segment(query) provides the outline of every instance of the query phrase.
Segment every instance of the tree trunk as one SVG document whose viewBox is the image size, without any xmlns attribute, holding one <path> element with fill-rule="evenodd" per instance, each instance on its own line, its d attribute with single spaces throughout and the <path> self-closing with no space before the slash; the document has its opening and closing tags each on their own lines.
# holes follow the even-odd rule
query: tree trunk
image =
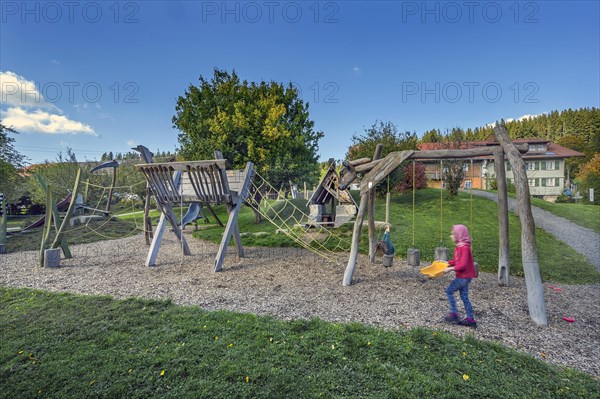
<svg viewBox="0 0 600 399">
<path fill-rule="evenodd" d="M 499 285 L 509 286 L 510 257 L 509 232 L 508 207 L 507 188 L 504 155 L 503 150 L 494 151 L 494 161 L 496 165 L 496 174 L 498 194 L 498 207 L 499 229 L 499 250 L 498 273 L 498 281 Z"/>
<path fill-rule="evenodd" d="M 536 324 L 546 326 L 547 322 L 543 288 L 539 268 L 535 235 L 535 226 L 531 208 L 528 181 L 525 164 L 522 158 L 512 142 L 504 126 L 496 126 L 494 130 L 497 138 L 503 148 L 512 168 L 515 181 L 518 214 L 521 222 L 521 232 L 522 260 L 526 283 L 528 300 L 528 305 L 530 317 Z"/>
</svg>

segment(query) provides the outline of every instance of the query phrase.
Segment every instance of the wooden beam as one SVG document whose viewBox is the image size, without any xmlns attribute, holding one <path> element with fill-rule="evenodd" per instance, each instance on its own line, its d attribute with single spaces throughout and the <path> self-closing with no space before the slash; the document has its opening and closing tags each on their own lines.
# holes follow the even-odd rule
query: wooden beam
<svg viewBox="0 0 600 399">
<path fill-rule="evenodd" d="M 155 266 L 163 235 L 166 227 L 167 219 L 164 212 L 163 213 L 161 209 L 161 215 L 154 234 L 152 240 L 145 264 L 147 267 L 151 266 Z M 174 174 L 173 178 L 176 184 L 178 184 L 181 178 L 181 172 L 179 171 Z"/>
<path fill-rule="evenodd" d="M 214 272 L 222 270 L 222 266 L 228 245 L 235 230 L 237 225 L 239 211 L 249 191 L 250 183 L 254 173 L 253 168 L 253 163 L 248 162 L 244 173 L 244 181 L 239 193 L 237 203 L 234 204 L 229 214 L 228 220 L 219 248 L 215 262 Z"/>
<path fill-rule="evenodd" d="M 525 164 L 519 152 L 510 139 L 504 126 L 496 126 L 494 129 L 495 135 L 503 148 L 506 155 L 511 165 L 515 181 L 517 200 L 518 213 L 521 223 L 521 249 L 522 261 L 527 290 L 528 306 L 529 313 L 531 318 L 536 324 L 544 326 L 548 325 L 544 297 L 544 293 L 543 286 L 539 270 L 536 239 L 535 238 L 535 225 L 531 208 L 529 187 Z"/>
<path fill-rule="evenodd" d="M 485 147 L 462 150 L 455 150 L 451 149 L 437 150 L 415 151 L 408 159 L 426 159 L 430 160 L 441 159 L 467 159 L 478 156 L 493 156 L 494 152 L 502 146 L 489 146 Z M 383 160 L 373 160 L 370 162 L 356 166 L 353 170 L 357 173 L 364 173 L 369 172 Z M 526 143 L 514 145 L 520 153 L 526 153 L 528 150 L 528 144 Z M 391 152 L 388 156 L 392 154 Z"/>
<path fill-rule="evenodd" d="M 369 248 L 369 259 L 371 263 L 375 263 L 375 249 L 376 245 L 375 218 L 375 198 L 376 192 L 374 184 L 369 190 L 368 211 L 368 226 Z M 377 160 L 381 158 L 383 148 L 383 144 L 377 144 L 373 156 L 373 160 Z"/>
<path fill-rule="evenodd" d="M 405 160 L 409 158 L 415 152 L 411 150 L 406 151 L 394 152 L 389 154 L 367 174 L 362 179 L 360 189 L 361 195 L 373 188 L 401 164 Z"/>
<path fill-rule="evenodd" d="M 507 185 L 505 169 L 505 159 L 503 150 L 497 150 L 494 154 L 494 160 L 496 172 L 498 195 L 498 209 L 499 231 L 499 249 L 498 272 L 498 284 L 508 286 L 509 284 L 510 257 L 509 232 L 508 203 L 507 190 Z"/>
<path fill-rule="evenodd" d="M 361 158 L 359 159 L 348 161 L 351 165 L 356 167 L 356 166 L 364 164 L 371 162 L 371 159 L 369 158 Z"/>
</svg>

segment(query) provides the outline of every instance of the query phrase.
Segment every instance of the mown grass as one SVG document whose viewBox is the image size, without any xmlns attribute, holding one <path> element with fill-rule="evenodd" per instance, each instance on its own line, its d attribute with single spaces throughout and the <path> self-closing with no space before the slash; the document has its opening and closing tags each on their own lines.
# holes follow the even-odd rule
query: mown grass
<svg viewBox="0 0 600 399">
<path fill-rule="evenodd" d="M 420 250 L 421 258 L 424 262 L 432 261 L 435 248 L 441 245 L 449 248 L 452 255 L 453 245 L 449 237 L 451 226 L 455 224 L 466 224 L 472 234 L 474 255 L 482 271 L 496 272 L 498 263 L 498 207 L 495 202 L 475 196 L 471 199 L 469 193 L 459 193 L 458 197 L 452 199 L 445 196 L 440 202 L 440 191 L 432 189 L 419 190 L 415 195 L 414 230 L 414 246 Z M 571 284 L 590 284 L 600 282 L 600 274 L 590 263 L 587 258 L 539 228 L 535 232 L 542 280 Z M 396 249 L 397 256 L 405 258 L 409 247 L 413 247 L 413 222 L 412 193 L 401 195 L 393 195 L 390 207 L 390 221 L 392 225 L 392 241 Z M 239 217 L 240 232 L 251 234 L 242 236 L 243 245 L 281 247 L 297 245 L 284 234 L 276 234 L 277 227 L 266 221 L 258 225 L 254 223 L 254 216 L 251 208 L 243 207 Z M 520 221 L 517 216 L 510 212 L 509 222 L 511 274 L 518 276 L 524 276 L 521 257 Z M 210 225 L 193 234 L 197 237 L 219 243 L 224 229 L 215 225 Z M 275 202 L 270 204 L 286 218 L 293 215 L 300 218 L 286 202 Z M 353 222 L 331 231 L 350 241 L 352 233 Z M 379 221 L 385 220 L 385 199 L 378 199 L 376 203 L 375 219 Z M 368 248 L 366 224 L 361 237 L 361 252 L 365 253 Z M 227 219 L 225 206 L 216 206 L 215 210 L 224 224 Z M 300 209 L 305 209 L 306 200 L 291 200 Z M 267 232 L 267 235 L 256 235 L 251 233 Z M 378 230 L 377 237 L 381 238 L 383 232 Z"/>
<path fill-rule="evenodd" d="M 422 328 L 394 331 L 357 324 L 334 324 L 317 319 L 281 321 L 268 317 L 222 311 L 209 312 L 194 306 L 178 306 L 169 302 L 133 299 L 117 300 L 106 297 L 59 294 L 23 289 L 0 288 L 0 326 L 2 334 L 0 377 L 0 398 L 68 397 L 127 398 L 308 398 L 316 397 L 423 398 L 589 398 L 600 396 L 600 382 L 585 374 L 571 369 L 553 366 L 495 343 L 481 341 L 469 335 L 461 339 L 446 333 Z"/>
<path fill-rule="evenodd" d="M 593 230 L 600 234 L 600 206 L 594 205 L 587 205 L 576 203 L 552 203 L 536 198 L 531 198 L 531 204 L 582 226 Z"/>
</svg>

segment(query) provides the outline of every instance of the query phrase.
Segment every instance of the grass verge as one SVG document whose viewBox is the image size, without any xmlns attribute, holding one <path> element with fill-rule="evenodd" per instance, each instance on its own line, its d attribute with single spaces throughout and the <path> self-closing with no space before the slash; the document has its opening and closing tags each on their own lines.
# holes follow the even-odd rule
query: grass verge
<svg viewBox="0 0 600 399">
<path fill-rule="evenodd" d="M 223 311 L 209 312 L 193 306 L 178 306 L 169 302 L 132 299 L 114 300 L 106 297 L 59 294 L 23 289 L 0 288 L 0 323 L 3 339 L 0 349 L 0 398 L 32 397 L 216 398 L 252 397 L 256 398 L 299 397 L 440 398 L 591 398 L 600 396 L 600 382 L 583 373 L 570 369 L 553 366 L 495 343 L 481 341 L 468 334 L 463 340 L 446 333 L 421 328 L 393 331 L 356 324 L 334 324 L 317 319 L 288 321 Z"/>
</svg>

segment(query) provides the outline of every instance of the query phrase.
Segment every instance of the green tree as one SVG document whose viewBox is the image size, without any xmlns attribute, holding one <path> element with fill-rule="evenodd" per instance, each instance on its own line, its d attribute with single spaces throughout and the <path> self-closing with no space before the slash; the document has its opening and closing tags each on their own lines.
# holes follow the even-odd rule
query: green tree
<svg viewBox="0 0 600 399">
<path fill-rule="evenodd" d="M 233 168 L 244 168 L 248 161 L 253 162 L 258 172 L 274 186 L 288 185 L 289 181 L 306 181 L 310 184 L 314 184 L 318 178 L 318 142 L 323 136 L 322 132 L 314 130 L 314 122 L 309 119 L 308 105 L 299 98 L 297 91 L 290 83 L 287 87 L 280 83 L 263 81 L 259 83 L 242 81 L 234 71 L 230 73 L 215 68 L 213 77 L 209 81 L 201 75 L 199 86 L 190 85 L 183 96 L 177 98 L 176 113 L 172 119 L 173 126 L 179 130 L 180 155 L 186 160 L 213 159 L 215 150 L 220 150 Z"/>
<path fill-rule="evenodd" d="M 51 189 L 56 198 L 57 202 L 66 197 L 70 190 L 73 186 L 77 172 L 80 166 L 74 153 L 71 148 L 67 148 L 65 156 L 62 152 L 59 152 L 55 161 L 51 161 L 45 160 L 43 164 L 32 166 L 30 170 L 32 174 L 27 181 L 27 190 L 30 192 L 32 201 L 38 204 L 45 204 L 46 196 L 35 175 L 40 175 Z M 87 178 L 89 170 L 82 173 L 82 178 Z"/>
<path fill-rule="evenodd" d="M 383 144 L 382 154 L 382 158 L 395 151 L 412 150 L 417 150 L 418 138 L 416 134 L 408 131 L 402 132 L 398 132 L 398 128 L 391 122 L 376 122 L 370 127 L 364 129 L 364 134 L 359 136 L 354 134 L 352 138 L 352 143 L 346 155 L 346 159 L 351 160 L 362 158 L 372 158 L 377 144 Z M 402 167 L 399 167 L 389 175 L 389 185 L 390 189 L 395 189 L 399 184 L 402 179 Z M 387 192 L 388 180 L 384 179 L 376 188 L 378 193 Z"/>
<path fill-rule="evenodd" d="M 15 149 L 13 144 L 15 139 L 8 134 L 18 134 L 18 132 L 11 128 L 3 125 L 0 120 L 0 193 L 4 193 L 6 200 L 16 200 L 11 195 L 14 191 L 19 176 L 17 172 L 23 165 L 26 158 Z"/>
</svg>

